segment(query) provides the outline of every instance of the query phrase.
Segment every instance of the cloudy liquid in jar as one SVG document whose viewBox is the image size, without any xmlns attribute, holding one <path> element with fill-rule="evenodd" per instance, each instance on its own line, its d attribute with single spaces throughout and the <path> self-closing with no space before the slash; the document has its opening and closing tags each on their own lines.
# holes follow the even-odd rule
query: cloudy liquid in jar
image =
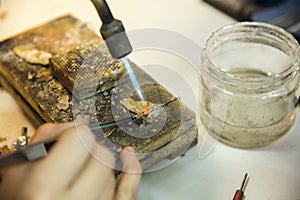
<svg viewBox="0 0 300 200">
<path fill-rule="evenodd" d="M 200 116 L 203 126 L 214 136 L 224 143 L 239 148 L 249 148 L 263 146 L 276 140 L 287 132 L 293 124 L 295 116 L 295 110 L 297 103 L 299 93 L 298 89 L 299 85 L 299 72 L 293 71 L 282 78 L 278 78 L 280 74 L 292 66 L 294 61 L 284 52 L 274 47 L 263 44 L 242 42 L 233 46 L 226 44 L 216 50 L 211 58 L 213 61 L 214 66 L 218 66 L 222 73 L 215 75 L 211 69 L 204 71 L 209 72 L 201 77 L 200 112 Z M 202 64 L 205 68 L 210 66 L 205 59 L 202 58 Z"/>
</svg>

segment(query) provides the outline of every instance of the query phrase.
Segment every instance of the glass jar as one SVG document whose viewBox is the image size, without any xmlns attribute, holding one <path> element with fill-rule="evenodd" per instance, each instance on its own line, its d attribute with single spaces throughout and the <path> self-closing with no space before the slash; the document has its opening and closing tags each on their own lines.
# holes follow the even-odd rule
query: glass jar
<svg viewBox="0 0 300 200">
<path fill-rule="evenodd" d="M 207 40 L 202 53 L 200 75 L 201 80 L 200 109 L 200 118 L 205 131 L 209 133 L 222 142 L 228 145 L 239 148 L 250 148 L 264 146 L 276 140 L 286 133 L 290 129 L 293 124 L 295 116 L 299 93 L 299 45 L 292 35 L 281 28 L 269 24 L 253 22 L 240 22 L 235 24 L 224 27 L 211 34 Z"/>
</svg>

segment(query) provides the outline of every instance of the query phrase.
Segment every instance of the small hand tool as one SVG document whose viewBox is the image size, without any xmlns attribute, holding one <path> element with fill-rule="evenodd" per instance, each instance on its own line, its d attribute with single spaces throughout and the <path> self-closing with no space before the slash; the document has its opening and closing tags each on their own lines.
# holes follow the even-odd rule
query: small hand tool
<svg viewBox="0 0 300 200">
<path fill-rule="evenodd" d="M 244 194 L 245 188 L 247 184 L 249 178 L 247 172 L 245 175 L 240 189 L 236 190 L 235 194 L 233 198 L 233 200 L 242 200 L 244 198 Z"/>
<path fill-rule="evenodd" d="M 33 144 L 30 144 L 18 150 L 1 155 L 0 156 L 0 170 L 9 167 L 26 162 L 30 161 L 34 161 L 42 158 L 48 155 L 47 151 L 48 152 L 55 143 L 57 141 L 57 137 L 53 137 L 55 138 L 50 138 L 44 141 Z M 99 125 L 100 124 L 94 125 L 90 125 L 90 130 L 94 131 L 102 129 L 102 130 L 112 128 L 117 126 L 116 122 L 112 122 L 110 123 L 106 123 Z M 132 119 L 124 119 L 118 123 L 125 123 Z"/>
</svg>

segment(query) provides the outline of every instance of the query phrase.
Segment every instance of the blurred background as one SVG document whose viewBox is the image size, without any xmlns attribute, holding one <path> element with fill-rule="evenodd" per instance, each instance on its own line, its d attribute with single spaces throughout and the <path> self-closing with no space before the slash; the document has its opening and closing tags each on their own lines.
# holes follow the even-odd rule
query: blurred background
<svg viewBox="0 0 300 200">
<path fill-rule="evenodd" d="M 227 14 L 235 19 L 239 21 L 252 21 L 265 22 L 273 24 L 281 27 L 288 31 L 294 35 L 299 42 L 300 38 L 300 0 L 203 0 L 206 2 L 217 8 L 221 11 Z"/>
</svg>

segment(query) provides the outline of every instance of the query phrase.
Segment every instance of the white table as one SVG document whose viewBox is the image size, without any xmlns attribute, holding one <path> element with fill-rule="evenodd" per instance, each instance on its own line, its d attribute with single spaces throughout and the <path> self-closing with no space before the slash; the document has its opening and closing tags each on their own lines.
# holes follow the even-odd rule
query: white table
<svg viewBox="0 0 300 200">
<path fill-rule="evenodd" d="M 249 150 L 238 150 L 218 143 L 210 154 L 205 159 L 198 159 L 199 148 L 195 147 L 170 166 L 154 172 L 144 174 L 139 193 L 139 199 L 200 199 L 211 200 L 232 199 L 234 192 L 240 185 L 246 171 L 250 176 L 250 180 L 246 189 L 246 199 L 259 200 L 300 200 L 300 174 L 299 170 L 300 162 L 300 125 L 300 120 L 298 116 L 292 130 L 278 141 L 266 147 Z M 234 22 L 234 20 L 199 0 L 110 0 L 108 2 L 115 17 L 122 20 L 128 31 L 144 28 L 161 28 L 171 30 L 187 36 L 203 47 L 206 38 L 211 32 L 224 25 Z M 89 0 L 21 0 L 2 0 L 1 5 L 2 18 L 0 20 L 0 40 L 10 37 L 27 29 L 68 12 L 88 23 L 89 26 L 95 30 L 99 30 L 100 24 L 97 14 Z M 32 135 L 34 129 L 9 95 L 4 91 L 0 89 L 0 136 L 9 136 L 8 142 L 18 135 L 22 126 L 28 126 Z"/>
</svg>

